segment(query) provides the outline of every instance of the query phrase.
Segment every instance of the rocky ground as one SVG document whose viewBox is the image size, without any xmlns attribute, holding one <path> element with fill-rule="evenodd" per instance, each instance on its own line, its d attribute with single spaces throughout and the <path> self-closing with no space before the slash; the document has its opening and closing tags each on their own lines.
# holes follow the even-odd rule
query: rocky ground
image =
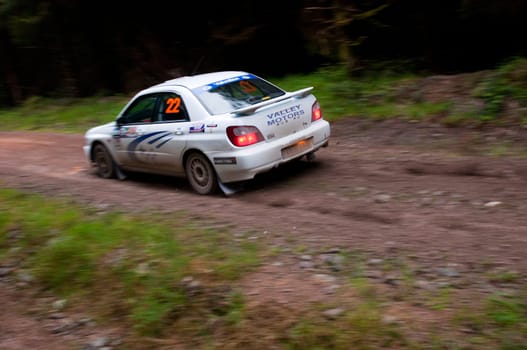
<svg viewBox="0 0 527 350">
<path fill-rule="evenodd" d="M 225 225 L 245 239 L 263 239 L 279 253 L 238 283 L 252 308 L 273 305 L 293 311 L 302 309 L 311 303 L 345 301 L 324 311 L 329 319 L 346 311 L 346 297 L 338 291 L 360 263 L 362 275 L 386 294 L 390 304 L 386 310 L 385 321 L 411 325 L 417 337 L 442 321 L 449 311 L 428 312 L 426 307 L 439 300 L 428 297 L 448 285 L 456 299 L 470 302 L 501 290 L 513 290 L 526 284 L 527 216 L 527 130 L 518 126 L 483 129 L 467 128 L 446 128 L 439 125 L 395 120 L 382 122 L 348 119 L 332 123 L 331 146 L 321 150 L 313 163 L 302 162 L 283 167 L 255 179 L 234 195 L 206 197 L 194 194 L 184 179 L 133 174 L 125 181 L 99 179 L 87 164 L 82 153 L 83 136 L 24 132 L 0 132 L 0 185 L 55 196 L 64 196 L 101 208 L 118 208 L 129 211 L 159 210 L 165 212 L 185 210 L 190 218 L 205 225 Z M 81 310 L 77 314 L 64 313 L 59 299 L 32 296 L 31 277 L 17 274 L 17 266 L 0 266 L 0 297 L 4 304 L 0 321 L 0 349 L 27 349 L 118 348 L 123 339 L 121 329 L 102 328 Z M 402 271 L 412 270 L 412 286 L 409 290 Z M 166 348 L 179 348 L 175 341 Z M 252 232 L 248 238 L 242 232 Z"/>
</svg>

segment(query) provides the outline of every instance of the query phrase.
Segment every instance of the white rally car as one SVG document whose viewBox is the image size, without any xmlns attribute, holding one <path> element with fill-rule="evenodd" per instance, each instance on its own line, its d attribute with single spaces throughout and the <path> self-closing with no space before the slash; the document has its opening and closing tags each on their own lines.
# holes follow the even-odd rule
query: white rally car
<svg viewBox="0 0 527 350">
<path fill-rule="evenodd" d="M 293 92 L 288 92 L 253 74 L 239 71 L 225 71 L 183 77 L 167 81 L 140 91 L 126 105 L 113 122 L 92 128 L 86 132 L 84 151 L 88 161 L 96 167 L 97 174 L 103 178 L 124 177 L 124 171 L 146 172 L 174 176 L 186 176 L 193 189 L 200 194 L 211 194 L 220 187 L 226 194 L 230 191 L 227 184 L 252 179 L 257 174 L 267 171 L 283 163 L 305 156 L 312 158 L 315 151 L 327 145 L 330 134 L 330 124 L 323 119 L 320 107 L 310 87 Z"/>
</svg>

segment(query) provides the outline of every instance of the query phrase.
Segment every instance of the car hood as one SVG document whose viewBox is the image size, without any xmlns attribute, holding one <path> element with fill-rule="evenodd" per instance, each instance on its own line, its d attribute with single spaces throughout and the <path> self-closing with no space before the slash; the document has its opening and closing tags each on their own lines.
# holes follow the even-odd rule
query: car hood
<svg viewBox="0 0 527 350">
<path fill-rule="evenodd" d="M 106 133 L 110 130 L 113 130 L 116 126 L 116 122 L 114 121 L 98 126 L 92 128 L 87 131 L 85 135 L 87 135 L 86 136 L 95 134 Z"/>
</svg>

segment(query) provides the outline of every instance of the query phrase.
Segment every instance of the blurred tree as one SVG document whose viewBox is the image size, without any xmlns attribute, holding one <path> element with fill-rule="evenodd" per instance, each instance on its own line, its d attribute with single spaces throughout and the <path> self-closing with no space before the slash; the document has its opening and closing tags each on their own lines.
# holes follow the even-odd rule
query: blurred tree
<svg viewBox="0 0 527 350">
<path fill-rule="evenodd" d="M 21 83 L 22 79 L 20 67 L 23 57 L 19 56 L 19 48 L 30 48 L 33 41 L 37 37 L 39 24 L 45 16 L 44 10 L 44 6 L 38 11 L 32 11 L 38 4 L 37 0 L 35 2 L 16 0 L 5 0 L 0 2 L 0 47 L 2 54 L 0 58 L 1 71 L 3 76 L 4 88 L 3 97 L 6 102 L 20 103 L 25 95 Z"/>
<path fill-rule="evenodd" d="M 388 1 L 361 1 L 339 0 L 312 0 L 307 2 L 304 8 L 304 20 L 306 24 L 307 34 L 313 42 L 316 49 L 331 60 L 339 62 L 345 65 L 348 72 L 351 74 L 360 68 L 359 57 L 354 53 L 354 48 L 360 45 L 366 39 L 368 35 L 367 31 L 361 30 L 364 28 L 360 22 L 372 22 L 377 14 L 389 5 Z"/>
<path fill-rule="evenodd" d="M 241 1 L 228 0 L 210 3 L 206 13 L 202 13 L 207 20 L 209 37 L 204 52 L 205 60 L 203 68 L 214 69 L 215 63 L 221 66 L 254 71 L 255 73 L 277 75 L 302 71 L 313 68 L 312 59 L 307 53 L 305 37 L 303 35 L 304 28 L 300 26 L 300 18 L 303 0 L 269 0 L 263 4 L 257 1 Z"/>
<path fill-rule="evenodd" d="M 242 69 L 265 75 L 278 75 L 308 71 L 322 62 L 345 64 L 350 73 L 359 72 L 373 61 L 395 60 L 416 63 L 434 71 L 457 72 L 491 67 L 501 60 L 514 55 L 527 55 L 527 43 L 523 35 L 527 30 L 527 0 L 496 1 L 492 0 L 322 0 L 268 0 L 265 4 L 252 0 L 195 1 L 171 2 L 152 0 L 146 3 L 129 2 L 125 4 L 100 0 L 0 0 L 0 104 L 18 104 L 31 95 L 58 96 L 85 96 L 101 93 L 118 93 L 135 91 L 147 85 L 182 75 L 224 69 Z"/>
</svg>

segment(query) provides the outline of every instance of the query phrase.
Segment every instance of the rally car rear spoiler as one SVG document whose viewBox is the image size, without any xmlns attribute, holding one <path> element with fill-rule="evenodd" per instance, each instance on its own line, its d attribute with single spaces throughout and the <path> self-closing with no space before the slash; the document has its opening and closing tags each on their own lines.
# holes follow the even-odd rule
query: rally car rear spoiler
<svg viewBox="0 0 527 350">
<path fill-rule="evenodd" d="M 259 109 L 268 105 L 276 103 L 287 99 L 294 98 L 299 99 L 304 97 L 310 94 L 314 87 L 309 87 L 307 88 L 301 89 L 281 96 L 274 99 L 263 101 L 256 104 L 238 109 L 232 112 L 233 115 L 238 116 L 245 116 L 253 114 Z"/>
</svg>

